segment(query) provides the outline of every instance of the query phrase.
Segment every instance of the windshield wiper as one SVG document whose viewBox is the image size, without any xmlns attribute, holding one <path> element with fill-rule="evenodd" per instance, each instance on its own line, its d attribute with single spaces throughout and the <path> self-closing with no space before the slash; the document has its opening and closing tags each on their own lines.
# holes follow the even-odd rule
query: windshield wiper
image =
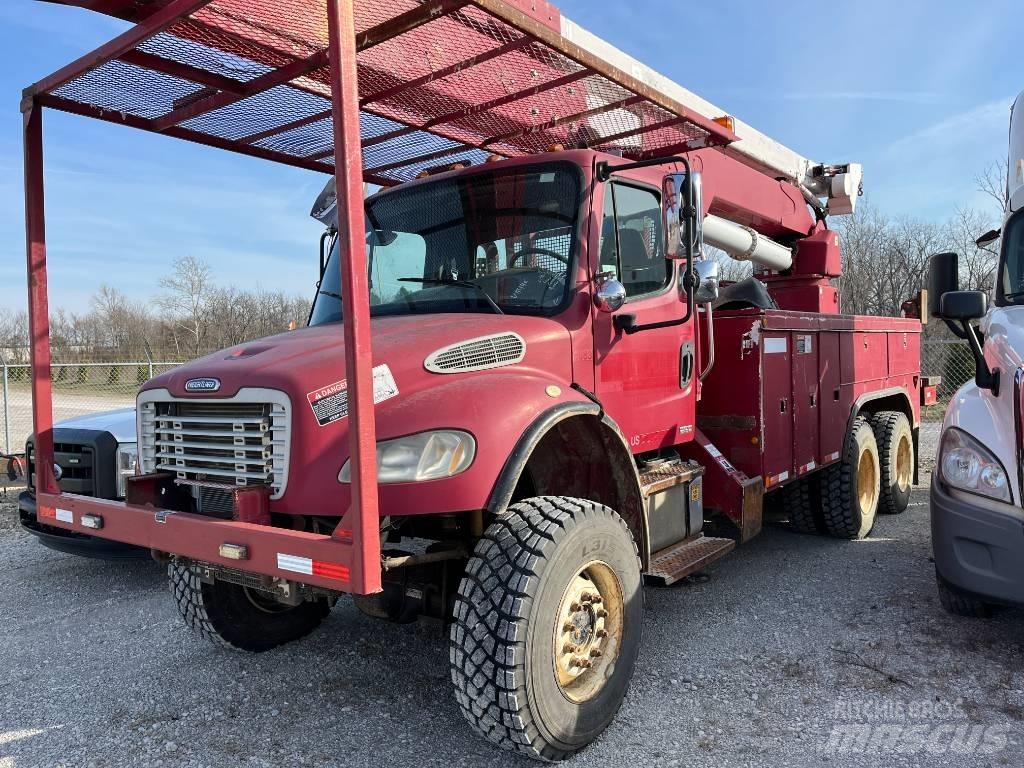
<svg viewBox="0 0 1024 768">
<path fill-rule="evenodd" d="M 1024 296 L 1024 291 L 1016 291 L 1014 292 L 1004 293 L 1002 298 L 1012 300 Z"/>
<path fill-rule="evenodd" d="M 418 283 L 426 285 L 451 286 L 474 289 L 482 295 L 497 314 L 505 314 L 503 310 L 499 306 L 481 285 L 471 281 L 461 280 L 445 280 L 437 278 L 423 278 L 405 277 L 403 278 L 398 278 L 398 282 L 409 282 Z"/>
<path fill-rule="evenodd" d="M 318 290 L 318 294 L 326 295 L 330 297 L 335 298 L 339 300 L 343 300 L 343 296 L 341 294 L 337 293 L 327 290 L 322 289 Z"/>
</svg>

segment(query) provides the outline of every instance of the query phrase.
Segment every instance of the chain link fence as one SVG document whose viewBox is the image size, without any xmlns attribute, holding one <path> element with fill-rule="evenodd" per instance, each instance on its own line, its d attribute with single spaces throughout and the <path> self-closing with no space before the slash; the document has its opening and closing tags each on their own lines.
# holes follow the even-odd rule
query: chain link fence
<svg viewBox="0 0 1024 768">
<path fill-rule="evenodd" d="M 125 362 L 53 362 L 51 373 L 55 421 L 121 408 L 134 407 L 136 391 L 141 384 L 154 376 L 178 366 L 180 362 L 129 361 Z M 0 357 L 0 453 L 22 453 L 27 439 L 33 430 L 31 404 L 31 366 L 26 363 L 10 363 Z"/>
</svg>

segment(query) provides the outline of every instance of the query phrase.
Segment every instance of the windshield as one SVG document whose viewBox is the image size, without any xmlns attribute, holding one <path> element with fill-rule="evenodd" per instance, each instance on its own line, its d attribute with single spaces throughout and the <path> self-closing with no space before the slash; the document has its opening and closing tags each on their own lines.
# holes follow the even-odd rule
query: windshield
<svg viewBox="0 0 1024 768">
<path fill-rule="evenodd" d="M 450 312 L 476 313 L 553 314 L 569 300 L 569 273 L 574 260 L 581 181 L 578 167 L 560 163 L 459 176 L 400 189 L 370 198 L 366 206 L 366 230 L 371 316 Z M 342 320 L 342 304 L 337 248 L 334 244 L 311 315 L 310 326 Z"/>
<path fill-rule="evenodd" d="M 1014 214 L 1005 224 L 1002 237 L 1003 241 L 999 283 L 997 299 L 997 304 L 1024 304 L 1024 209 Z"/>
</svg>

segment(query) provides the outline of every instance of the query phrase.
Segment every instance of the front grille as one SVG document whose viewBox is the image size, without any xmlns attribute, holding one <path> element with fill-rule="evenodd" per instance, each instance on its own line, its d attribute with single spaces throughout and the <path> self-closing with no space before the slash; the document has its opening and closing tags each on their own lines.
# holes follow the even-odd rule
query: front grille
<svg viewBox="0 0 1024 768">
<path fill-rule="evenodd" d="M 260 389 L 262 395 L 276 395 L 274 401 L 249 399 L 240 393 L 238 398 L 220 401 L 160 398 L 149 392 L 141 393 L 139 400 L 140 435 L 139 448 L 144 471 L 170 471 L 183 480 L 229 484 L 234 486 L 269 485 L 272 499 L 280 497 L 286 485 L 290 423 L 288 402 L 283 394 Z M 200 506 L 220 511 L 226 494 L 212 495 L 199 488 L 197 500 Z"/>
<path fill-rule="evenodd" d="M 80 495 L 91 496 L 95 495 L 94 460 L 95 455 L 92 447 L 74 443 L 54 442 L 54 462 L 61 468 L 61 478 L 58 484 L 61 491 Z M 36 485 L 34 444 L 28 442 L 26 460 L 28 477 L 26 486 L 33 491 Z"/>
<path fill-rule="evenodd" d="M 425 359 L 424 366 L 427 370 L 436 373 L 454 373 L 484 370 L 519 363 L 525 356 L 525 341 L 517 334 L 509 332 L 468 340 L 436 350 Z"/>
</svg>

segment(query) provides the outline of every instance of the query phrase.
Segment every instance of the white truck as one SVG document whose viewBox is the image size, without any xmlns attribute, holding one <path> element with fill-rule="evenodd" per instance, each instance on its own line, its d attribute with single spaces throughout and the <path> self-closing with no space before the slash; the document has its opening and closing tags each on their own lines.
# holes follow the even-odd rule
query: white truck
<svg viewBox="0 0 1024 768">
<path fill-rule="evenodd" d="M 944 608 L 957 615 L 987 616 L 993 604 L 1024 605 L 1024 470 L 1024 416 L 1022 410 L 1024 391 L 1024 91 L 1017 98 L 1011 114 L 1005 215 L 1001 232 L 1001 249 L 993 296 L 977 291 L 959 291 L 957 254 L 940 254 L 932 258 L 929 277 L 929 308 L 931 315 L 943 319 L 971 345 L 976 365 L 976 378 L 962 386 L 951 401 L 943 423 L 936 469 L 931 484 L 931 514 L 934 555 L 939 595 Z M 976 328 L 970 320 L 981 320 Z"/>
</svg>

